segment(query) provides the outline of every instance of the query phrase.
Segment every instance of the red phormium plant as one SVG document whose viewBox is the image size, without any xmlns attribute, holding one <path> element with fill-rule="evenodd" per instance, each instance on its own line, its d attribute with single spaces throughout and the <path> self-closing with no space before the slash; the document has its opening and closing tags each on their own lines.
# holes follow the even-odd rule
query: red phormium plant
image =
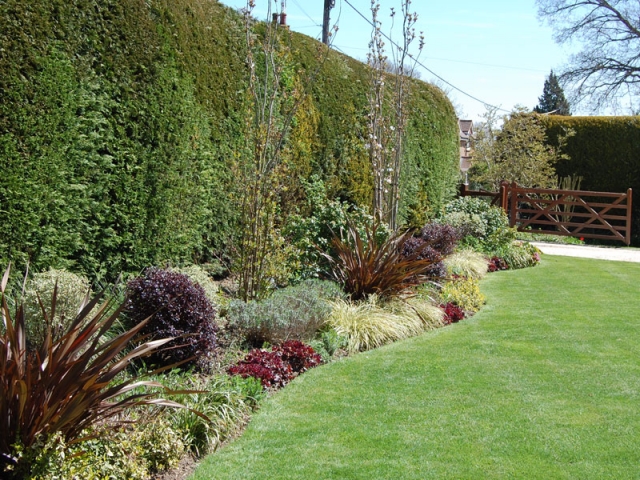
<svg viewBox="0 0 640 480">
<path fill-rule="evenodd" d="M 335 236 L 333 240 L 334 255 L 323 253 L 324 257 L 328 260 L 331 270 L 327 275 L 333 280 L 340 284 L 352 300 L 359 300 L 374 294 L 384 297 L 391 297 L 400 295 L 410 288 L 426 282 L 429 278 L 429 267 L 440 258 L 421 258 L 422 249 L 418 249 L 409 255 L 403 255 L 403 247 L 412 237 L 412 231 L 394 234 L 387 241 L 381 242 L 376 239 L 378 226 L 375 225 L 366 231 L 366 243 L 355 228 L 350 224 L 346 242 Z"/>
<path fill-rule="evenodd" d="M 138 381 L 135 377 L 121 383 L 111 383 L 134 359 L 147 356 L 173 339 L 164 339 L 143 343 L 125 355 L 120 356 L 129 343 L 147 325 L 147 319 L 135 327 L 109 340 L 103 340 L 104 335 L 109 331 L 122 310 L 122 306 L 111 313 L 109 301 L 98 306 L 100 295 L 90 301 L 86 299 L 84 307 L 61 338 L 52 341 L 50 326 L 42 344 L 34 351 L 27 350 L 23 308 L 19 305 L 15 315 L 11 315 L 5 294 L 9 273 L 8 267 L 0 284 L 0 307 L 4 331 L 0 336 L 0 433 L 0 478 L 8 478 L 22 467 L 20 459 L 14 455 L 13 446 L 18 444 L 27 449 L 51 433 L 61 432 L 69 442 L 78 439 L 85 428 L 134 406 L 145 405 L 183 406 L 174 402 L 156 398 L 154 394 L 129 393 L 142 386 L 163 387 L 156 382 Z M 58 294 L 55 286 L 50 311 L 54 316 Z M 43 322 L 51 325 L 43 305 Z"/>
</svg>

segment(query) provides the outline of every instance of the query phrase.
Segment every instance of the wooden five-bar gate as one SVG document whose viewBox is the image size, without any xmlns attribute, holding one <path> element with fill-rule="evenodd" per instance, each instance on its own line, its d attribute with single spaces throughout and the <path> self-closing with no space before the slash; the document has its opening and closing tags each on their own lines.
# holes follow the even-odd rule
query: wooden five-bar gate
<svg viewBox="0 0 640 480">
<path fill-rule="evenodd" d="M 566 236 L 622 241 L 629 246 L 631 239 L 631 222 L 632 190 L 628 189 L 626 193 L 597 192 L 588 191 L 528 188 L 521 187 L 516 184 L 503 182 L 499 192 L 477 191 L 471 190 L 465 185 L 461 185 L 460 196 L 483 196 L 491 198 L 491 203 L 501 207 L 507 212 L 511 227 L 517 226 L 519 231 L 545 233 Z"/>
</svg>

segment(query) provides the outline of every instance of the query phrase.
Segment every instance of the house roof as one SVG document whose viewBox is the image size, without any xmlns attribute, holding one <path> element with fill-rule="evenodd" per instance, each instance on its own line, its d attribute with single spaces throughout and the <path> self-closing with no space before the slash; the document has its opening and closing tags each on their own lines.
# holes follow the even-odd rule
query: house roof
<svg viewBox="0 0 640 480">
<path fill-rule="evenodd" d="M 473 137 L 473 121 L 471 120 L 466 120 L 458 119 L 460 134 L 461 139 L 469 139 L 472 135 Z"/>
</svg>

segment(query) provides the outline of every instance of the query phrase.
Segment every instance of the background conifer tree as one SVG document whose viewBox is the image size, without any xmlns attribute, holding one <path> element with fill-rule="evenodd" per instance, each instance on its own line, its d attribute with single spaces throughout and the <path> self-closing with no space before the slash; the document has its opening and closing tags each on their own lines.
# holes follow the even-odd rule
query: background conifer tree
<svg viewBox="0 0 640 480">
<path fill-rule="evenodd" d="M 557 115 L 563 115 L 567 116 L 571 115 L 570 109 L 570 105 L 565 96 L 562 88 L 560 85 L 557 77 L 552 70 L 549 76 L 545 81 L 542 96 L 539 97 L 539 104 L 534 109 L 535 112 L 540 113 L 548 113 L 552 112 Z"/>
</svg>

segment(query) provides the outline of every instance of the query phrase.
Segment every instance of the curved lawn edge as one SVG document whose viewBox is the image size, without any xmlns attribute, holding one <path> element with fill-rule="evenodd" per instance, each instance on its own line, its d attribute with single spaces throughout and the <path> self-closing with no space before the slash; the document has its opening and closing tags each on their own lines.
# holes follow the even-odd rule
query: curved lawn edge
<svg viewBox="0 0 640 480">
<path fill-rule="evenodd" d="M 636 299 L 640 265 L 560 257 L 545 257 L 537 268 L 491 274 L 481 284 L 489 302 L 481 312 L 466 321 L 309 371 L 269 399 L 251 421 L 243 436 L 204 460 L 190 479 L 319 478 L 633 478 L 640 463 L 640 419 L 636 413 L 640 392 L 640 366 L 636 347 L 640 338 L 640 302 Z"/>
</svg>

